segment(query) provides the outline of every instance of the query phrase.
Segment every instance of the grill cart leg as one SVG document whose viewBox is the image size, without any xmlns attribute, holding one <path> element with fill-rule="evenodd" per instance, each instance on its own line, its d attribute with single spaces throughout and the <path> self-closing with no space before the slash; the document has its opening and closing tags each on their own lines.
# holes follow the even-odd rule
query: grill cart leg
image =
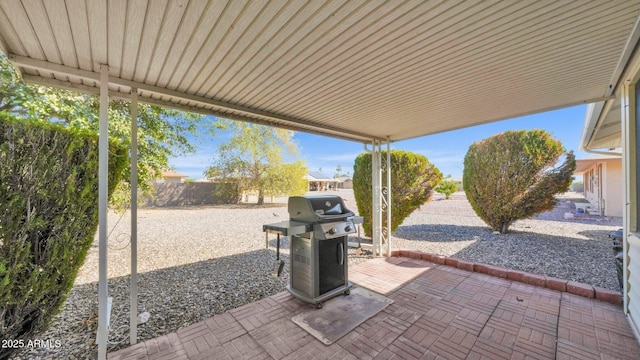
<svg viewBox="0 0 640 360">
<path fill-rule="evenodd" d="M 276 246 L 276 260 L 280 260 L 279 256 L 280 248 L 280 235 L 281 234 L 277 233 Z M 268 250 L 269 246 L 269 241 L 268 236 L 269 232 L 265 232 L 265 239 L 266 247 Z"/>
<path fill-rule="evenodd" d="M 277 236 L 276 245 L 277 249 L 276 254 L 276 258 L 277 262 L 279 262 L 276 273 L 276 277 L 280 277 L 284 268 L 285 263 L 281 260 L 280 259 L 279 252 L 280 254 L 280 235 L 278 232 Z"/>
<path fill-rule="evenodd" d="M 277 277 L 280 277 L 284 268 L 285 262 L 281 260 L 279 263 L 278 268 L 276 274 Z"/>
</svg>

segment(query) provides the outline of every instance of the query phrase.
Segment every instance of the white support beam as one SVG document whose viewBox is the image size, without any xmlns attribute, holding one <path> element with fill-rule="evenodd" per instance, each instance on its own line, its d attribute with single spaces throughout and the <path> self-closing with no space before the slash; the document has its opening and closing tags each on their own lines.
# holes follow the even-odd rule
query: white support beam
<svg viewBox="0 0 640 360">
<path fill-rule="evenodd" d="M 105 360 L 107 352 L 108 330 L 109 326 L 108 319 L 108 284 L 107 267 L 108 261 L 107 230 L 108 175 L 108 108 L 109 104 L 108 87 L 109 69 L 107 65 L 100 65 L 100 106 L 99 129 L 99 169 L 98 173 L 99 179 L 99 257 L 98 310 L 98 331 L 97 335 L 98 349 L 98 359 Z"/>
<path fill-rule="evenodd" d="M 304 127 L 296 125 L 275 122 L 267 119 L 257 118 L 250 118 L 241 115 L 215 110 L 209 108 L 195 107 L 157 99 L 151 98 L 142 98 L 140 101 L 153 105 L 171 108 L 179 110 L 198 113 L 215 116 L 219 118 L 248 122 L 261 125 L 281 128 L 293 131 L 302 131 L 308 133 L 351 141 L 360 141 L 360 140 L 348 135 L 344 135 L 336 132 L 328 132 L 318 128 Z"/>
<path fill-rule="evenodd" d="M 381 161 L 380 141 L 376 140 L 372 140 L 371 158 L 372 168 L 372 200 L 373 204 L 372 213 L 372 235 L 373 255 L 377 256 L 382 254 L 382 205 L 380 193 L 381 193 L 382 180 Z"/>
<path fill-rule="evenodd" d="M 295 130 L 305 131 L 314 130 L 324 135 L 340 137 L 355 141 L 365 141 L 372 136 L 332 126 L 319 124 L 312 121 L 292 117 L 213 99 L 147 84 L 110 76 L 109 84 L 121 87 L 124 93 L 123 97 L 127 97 L 132 88 L 137 88 L 141 94 L 140 102 L 153 99 L 151 95 L 169 99 L 170 103 L 186 102 L 190 108 L 205 110 L 220 113 L 227 113 L 235 115 L 237 120 L 255 122 L 260 120 L 273 122 L 274 125 L 283 125 L 291 127 Z M 93 72 L 14 54 L 8 54 L 9 59 L 15 64 L 21 67 L 46 72 L 63 76 L 74 77 L 99 83 L 101 74 Z M 381 142 L 385 139 L 375 139 Z"/>
<path fill-rule="evenodd" d="M 374 256 L 391 255 L 391 247 L 390 243 L 391 233 L 391 168 L 390 141 L 387 137 L 387 147 L 385 156 L 382 156 L 382 142 L 375 139 L 371 141 L 371 151 L 365 145 L 365 150 L 371 154 L 372 172 L 372 248 Z M 382 246 L 386 244 L 386 249 Z"/>
<path fill-rule="evenodd" d="M 130 178 L 131 194 L 131 237 L 130 241 L 131 249 L 131 265 L 130 288 L 130 345 L 137 344 L 137 320 L 138 293 L 137 252 L 137 237 L 138 233 L 137 226 L 137 219 L 138 173 L 138 162 L 137 158 L 138 152 L 137 134 L 138 130 L 138 96 L 137 89 L 133 88 L 131 92 L 130 114 L 131 116 L 131 174 Z"/>
<path fill-rule="evenodd" d="M 89 71 L 84 70 L 63 65 L 49 62 L 15 54 L 10 53 L 6 54 L 8 59 L 18 66 L 39 71 L 47 71 L 56 74 L 67 76 L 75 77 L 87 80 L 92 80 L 98 84 L 101 84 L 102 78 L 102 73 Z"/>
<path fill-rule="evenodd" d="M 143 102 L 152 105 L 190 112 L 198 113 L 232 120 L 243 121 L 249 121 L 253 123 L 268 126 L 272 126 L 294 131 L 303 131 L 308 133 L 331 137 L 351 141 L 357 140 L 350 136 L 345 136 L 338 133 L 328 133 L 324 131 L 313 128 L 305 128 L 303 129 L 299 126 L 295 126 L 288 124 L 279 123 L 259 118 L 253 118 L 249 119 L 245 116 L 229 113 L 208 108 L 197 107 L 148 97 L 140 99 L 139 97 L 139 102 Z M 53 78 L 43 78 L 43 77 L 24 74 L 23 78 L 26 82 L 78 92 L 93 95 L 99 96 L 100 92 L 98 88 L 86 85 L 63 81 Z M 109 90 L 109 98 L 117 98 L 128 101 L 130 98 L 130 94 L 112 90 Z"/>
<path fill-rule="evenodd" d="M 100 88 L 98 88 L 91 86 L 64 81 L 53 78 L 46 78 L 27 74 L 23 74 L 22 77 L 25 82 L 35 84 L 67 90 L 96 96 L 100 96 Z M 117 91 L 109 90 L 109 98 L 117 98 L 125 100 L 129 100 L 131 95 Z"/>
<path fill-rule="evenodd" d="M 391 257 L 391 231 L 392 197 L 391 191 L 392 187 L 391 180 L 391 170 L 392 166 L 391 161 L 391 156 L 390 139 L 388 136 L 387 139 L 386 168 L 386 201 L 387 205 L 386 212 L 386 242 L 387 247 L 386 252 L 387 257 Z"/>
</svg>

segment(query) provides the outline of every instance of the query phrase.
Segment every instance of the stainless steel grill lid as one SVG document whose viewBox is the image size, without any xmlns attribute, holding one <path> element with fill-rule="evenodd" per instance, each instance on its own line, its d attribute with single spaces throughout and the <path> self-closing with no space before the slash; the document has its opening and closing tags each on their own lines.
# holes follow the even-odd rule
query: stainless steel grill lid
<svg viewBox="0 0 640 360">
<path fill-rule="evenodd" d="M 303 222 L 318 222 L 337 221 L 344 220 L 349 217 L 353 217 L 355 214 L 346 207 L 341 197 L 330 195 L 319 195 L 315 196 L 294 196 L 289 198 L 288 205 L 288 210 L 291 220 Z"/>
</svg>

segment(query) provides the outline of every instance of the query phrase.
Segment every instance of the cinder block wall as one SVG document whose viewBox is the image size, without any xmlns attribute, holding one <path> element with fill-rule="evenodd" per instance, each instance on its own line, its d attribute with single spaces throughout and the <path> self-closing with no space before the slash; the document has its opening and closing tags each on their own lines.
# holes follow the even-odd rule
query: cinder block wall
<svg viewBox="0 0 640 360">
<path fill-rule="evenodd" d="M 232 203 L 238 203 L 238 198 L 234 201 L 220 197 L 215 194 L 216 183 L 158 183 L 153 186 L 157 189 L 154 197 L 146 197 L 140 205 L 142 207 L 171 207 L 186 206 L 209 205 Z"/>
</svg>

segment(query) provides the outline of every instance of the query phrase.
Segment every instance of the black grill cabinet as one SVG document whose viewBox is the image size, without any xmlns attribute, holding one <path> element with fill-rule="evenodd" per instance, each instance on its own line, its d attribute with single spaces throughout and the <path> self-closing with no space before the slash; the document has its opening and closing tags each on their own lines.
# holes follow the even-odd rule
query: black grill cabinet
<svg viewBox="0 0 640 360">
<path fill-rule="evenodd" d="M 348 235 L 356 232 L 355 226 L 363 221 L 362 217 L 355 216 L 345 205 L 341 197 L 332 195 L 320 195 L 318 196 L 290 197 L 288 201 L 289 221 L 264 226 L 263 231 L 289 235 L 291 242 L 290 269 L 290 283 L 287 287 L 288 291 L 296 297 L 306 302 L 315 304 L 319 309 L 323 301 L 335 296 L 342 294 L 348 295 L 352 285 L 348 280 L 348 261 L 347 257 Z"/>
</svg>

